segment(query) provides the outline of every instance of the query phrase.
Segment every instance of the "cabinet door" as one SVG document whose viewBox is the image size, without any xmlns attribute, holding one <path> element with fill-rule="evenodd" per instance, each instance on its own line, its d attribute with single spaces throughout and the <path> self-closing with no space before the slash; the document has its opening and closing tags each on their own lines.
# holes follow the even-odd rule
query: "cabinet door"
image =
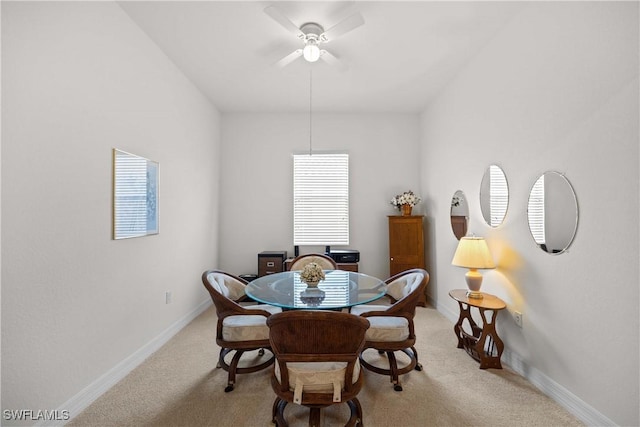
<svg viewBox="0 0 640 427">
<path fill-rule="evenodd" d="M 422 216 L 397 216 L 393 217 L 389 217 L 389 240 L 390 262 L 390 276 L 412 268 L 424 268 L 425 263 L 424 256 L 424 241 L 422 221 Z"/>
</svg>

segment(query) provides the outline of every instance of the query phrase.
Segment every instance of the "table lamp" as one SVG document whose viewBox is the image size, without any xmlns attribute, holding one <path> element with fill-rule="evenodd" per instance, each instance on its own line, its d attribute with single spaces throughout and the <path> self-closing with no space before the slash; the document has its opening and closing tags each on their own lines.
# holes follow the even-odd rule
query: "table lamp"
<svg viewBox="0 0 640 427">
<path fill-rule="evenodd" d="M 467 285 L 469 289 L 466 295 L 470 298 L 482 298 L 482 294 L 479 292 L 483 278 L 482 274 L 477 269 L 491 269 L 496 267 L 484 238 L 473 236 L 460 238 L 458 245 L 452 261 L 452 265 L 468 268 L 469 270 L 465 276 Z"/>
</svg>

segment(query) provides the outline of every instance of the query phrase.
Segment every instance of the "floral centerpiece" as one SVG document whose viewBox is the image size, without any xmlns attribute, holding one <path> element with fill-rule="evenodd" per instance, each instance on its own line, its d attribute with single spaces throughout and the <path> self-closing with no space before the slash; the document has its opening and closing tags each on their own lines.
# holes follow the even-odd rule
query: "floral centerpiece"
<svg viewBox="0 0 640 427">
<path fill-rule="evenodd" d="M 301 280 L 309 286 L 316 286 L 320 281 L 325 279 L 325 274 L 321 267 L 316 262 L 312 262 L 306 265 L 305 265 L 300 275 Z"/>
<path fill-rule="evenodd" d="M 410 215 L 412 207 L 418 204 L 422 199 L 410 190 L 401 194 L 394 196 L 391 200 L 390 204 L 394 206 L 397 210 L 402 210 L 403 215 Z"/>
</svg>

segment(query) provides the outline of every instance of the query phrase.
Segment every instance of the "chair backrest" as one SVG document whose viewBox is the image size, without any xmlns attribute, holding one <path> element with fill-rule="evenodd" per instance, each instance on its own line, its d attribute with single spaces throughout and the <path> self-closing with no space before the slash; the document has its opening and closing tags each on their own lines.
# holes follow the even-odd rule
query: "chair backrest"
<svg viewBox="0 0 640 427">
<path fill-rule="evenodd" d="M 366 319 L 343 312 L 306 310 L 292 310 L 272 315 L 266 320 L 270 330 L 269 334 L 271 346 L 280 369 L 282 387 L 288 389 L 289 381 L 286 364 L 292 362 L 347 362 L 345 373 L 345 390 L 350 392 L 353 382 L 353 374 L 355 365 L 365 343 L 365 332 L 369 327 L 369 323 Z"/>
<path fill-rule="evenodd" d="M 222 294 L 226 297 L 234 301 L 237 301 L 241 299 L 246 295 L 245 290 L 247 282 L 241 278 L 235 276 L 218 270 L 213 270 L 208 273 L 208 280 L 212 287 Z"/>
<path fill-rule="evenodd" d="M 387 294 L 392 300 L 393 303 L 387 311 L 396 313 L 401 312 L 408 314 L 412 319 L 415 314 L 415 310 L 421 296 L 425 291 L 430 277 L 428 271 L 417 268 L 404 271 L 393 276 L 385 281 L 388 287 Z"/>
<path fill-rule="evenodd" d="M 410 270 L 407 270 L 397 274 L 385 281 L 387 285 L 387 295 L 391 297 L 394 301 L 398 301 L 412 292 L 420 285 L 424 278 L 424 271 L 420 269 L 414 269 Z"/>
<path fill-rule="evenodd" d="M 295 271 L 302 270 L 304 266 L 312 262 L 314 262 L 320 266 L 324 270 L 334 270 L 338 268 L 336 262 L 330 257 L 326 255 L 322 254 L 314 253 L 309 254 L 300 255 L 293 260 L 291 265 L 290 270 Z"/>
<path fill-rule="evenodd" d="M 219 317 L 225 313 L 231 311 L 235 312 L 244 309 L 237 302 L 245 297 L 244 287 L 246 286 L 247 282 L 240 278 L 225 272 L 217 270 L 207 270 L 202 275 L 202 280 L 203 284 L 209 293 L 216 308 Z"/>
</svg>

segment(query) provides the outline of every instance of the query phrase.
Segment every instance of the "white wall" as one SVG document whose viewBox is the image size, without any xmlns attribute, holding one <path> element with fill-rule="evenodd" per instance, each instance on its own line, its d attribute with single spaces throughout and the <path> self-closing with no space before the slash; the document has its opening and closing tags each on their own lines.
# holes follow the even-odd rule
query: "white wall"
<svg viewBox="0 0 640 427">
<path fill-rule="evenodd" d="M 546 2 L 532 5 L 518 16 L 447 86 L 422 116 L 422 190 L 428 197 L 429 240 L 432 280 L 428 291 L 440 310 L 452 318 L 457 316 L 457 304 L 447 296 L 450 289 L 464 287 L 464 270 L 449 265 L 456 246 L 449 222 L 449 204 L 454 191 L 462 188 L 470 201 L 470 231 L 487 238 L 499 269 L 486 272 L 482 290 L 498 295 L 508 303 L 508 310 L 498 316 L 498 330 L 507 347 L 507 357 L 515 368 L 551 393 L 569 398 L 563 402 L 591 424 L 638 425 L 639 379 L 639 220 L 638 2 Z M 566 174 L 577 194 L 580 216 L 576 239 L 566 254 L 554 256 L 538 250 L 528 231 L 526 209 L 529 189 L 541 173 L 552 169 Z M 493 230 L 482 221 L 478 195 L 484 169 L 491 163 L 498 163 L 506 173 L 510 191 L 510 205 L 502 227 Z M 515 310 L 523 312 L 524 328 L 517 328 L 510 314 Z"/>
<path fill-rule="evenodd" d="M 235 274 L 257 273 L 257 253 L 270 250 L 285 250 L 293 257 L 292 205 L 292 153 L 309 151 L 309 114 L 238 114 L 223 114 L 222 181 L 220 215 L 220 267 Z M 350 248 L 359 250 L 361 256 L 360 271 L 374 276 L 389 277 L 387 215 L 398 215 L 389 202 L 393 196 L 410 188 L 420 195 L 418 170 L 419 116 L 408 114 L 352 114 L 334 115 L 313 113 L 313 150 L 346 150 L 350 155 Z M 316 248 L 301 247 L 300 252 L 324 251 L 324 247 Z M 423 205 L 419 204 L 413 214 L 421 214 Z"/>
<path fill-rule="evenodd" d="M 2 271 L 2 409 L 56 410 L 98 379 L 208 300 L 198 274 L 217 262 L 218 169 L 220 136 L 220 115 L 114 2 L 2 2 Z M 116 241 L 111 239 L 112 150 L 116 147 L 160 162 L 159 235 Z M 173 304 L 165 305 L 165 290 L 173 291 Z"/>
</svg>

